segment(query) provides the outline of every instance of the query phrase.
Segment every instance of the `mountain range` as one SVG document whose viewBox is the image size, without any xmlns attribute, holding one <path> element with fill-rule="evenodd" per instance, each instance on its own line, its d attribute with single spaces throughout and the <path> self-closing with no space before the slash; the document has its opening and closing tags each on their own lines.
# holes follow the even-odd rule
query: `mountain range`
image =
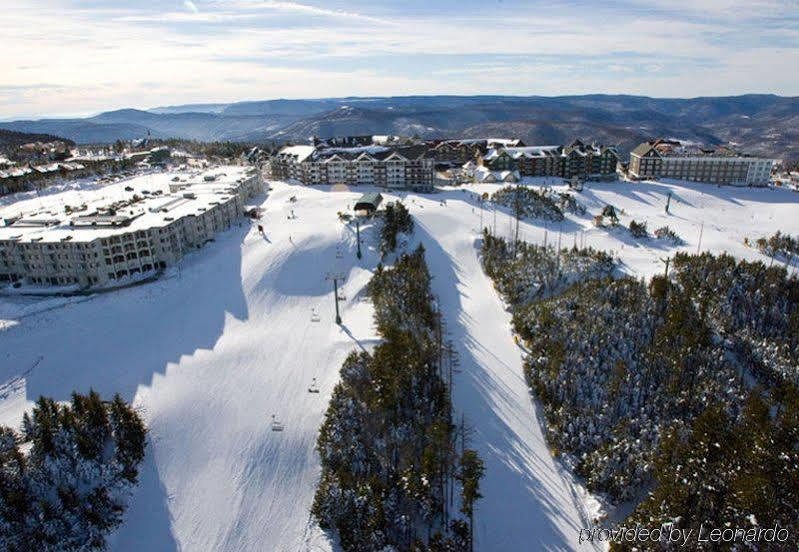
<svg viewBox="0 0 799 552">
<path fill-rule="evenodd" d="M 45 134 L 34 134 L 15 131 L 0 128 L 0 148 L 11 147 L 15 147 L 24 144 L 34 142 L 51 142 L 63 139 L 59 137 Z"/>
<path fill-rule="evenodd" d="M 760 95 L 667 99 L 625 95 L 550 96 L 442 96 L 362 97 L 295 100 L 276 100 L 168 106 L 147 110 L 123 109 L 80 119 L 49 119 L 3 122 L 0 129 L 57 135 L 82 143 L 96 143 L 147 136 L 183 138 L 201 141 L 281 142 L 305 142 L 311 135 L 325 138 L 340 135 L 393 134 L 437 138 L 519 137 L 529 144 L 554 144 L 568 142 L 576 137 L 616 145 L 623 155 L 643 140 L 661 136 L 711 145 L 726 144 L 748 152 L 790 159 L 799 159 L 799 97 Z"/>
</svg>

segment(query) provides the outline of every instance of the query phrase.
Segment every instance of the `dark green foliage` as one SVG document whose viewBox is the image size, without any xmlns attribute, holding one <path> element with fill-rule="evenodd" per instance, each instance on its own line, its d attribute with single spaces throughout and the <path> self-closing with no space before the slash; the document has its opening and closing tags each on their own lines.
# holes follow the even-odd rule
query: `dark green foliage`
<svg viewBox="0 0 799 552">
<path fill-rule="evenodd" d="M 484 466 L 482 461 L 474 450 L 465 450 L 462 454 L 460 460 L 460 469 L 457 475 L 458 480 L 461 482 L 461 511 L 469 520 L 469 542 L 471 548 L 473 541 L 473 527 L 474 505 L 482 496 L 479 492 L 479 483 L 484 473 Z"/>
<path fill-rule="evenodd" d="M 742 261 L 726 256 L 676 254 L 669 280 L 656 275 L 648 285 L 630 278 L 579 281 L 557 296 L 544 296 L 497 284 L 511 302 L 516 330 L 530 351 L 525 368 L 528 381 L 543 406 L 547 421 L 547 437 L 553 447 L 566 453 L 591 490 L 604 492 L 613 500 L 634 500 L 649 486 L 653 491 L 624 524 L 653 526 L 676 519 L 686 528 L 704 522 L 717 526 L 726 521 L 749 528 L 752 513 L 763 527 L 779 523 L 796 535 L 799 503 L 799 347 L 799 282 L 782 268 Z M 511 258 L 504 243 L 487 239 L 486 271 L 501 282 L 503 265 L 495 258 Z M 766 390 L 750 389 L 755 381 Z"/>
<path fill-rule="evenodd" d="M 789 397 L 765 396 L 756 388 L 749 394 L 743 409 L 737 418 L 730 415 L 722 403 L 711 403 L 693 422 L 689 428 L 673 428 L 665 436 L 654 469 L 657 485 L 626 521 L 628 525 L 638 523 L 655 526 L 675 520 L 678 528 L 693 530 L 696 535 L 702 523 L 706 533 L 715 528 L 723 528 L 728 525 L 748 529 L 754 526 L 772 527 L 776 524 L 795 536 L 799 531 L 799 397 L 794 389 Z M 712 543 L 697 543 L 696 549 L 716 550 Z M 629 550 L 621 545 L 613 549 Z M 774 416 L 769 410 L 776 405 Z"/>
<path fill-rule="evenodd" d="M 557 203 L 563 212 L 570 212 L 579 215 L 584 215 L 586 212 L 586 208 L 578 203 L 572 194 L 564 192 L 557 194 Z"/>
<path fill-rule="evenodd" d="M 647 224 L 645 223 L 640 223 L 634 220 L 632 220 L 629 225 L 629 230 L 632 236 L 639 239 L 648 237 Z"/>
<path fill-rule="evenodd" d="M 368 287 L 369 297 L 374 301 L 376 326 L 384 339 L 371 353 L 351 353 L 342 366 L 340 383 L 336 386 L 317 441 L 317 449 L 321 457 L 322 474 L 311 511 L 321 527 L 335 531 L 345 551 L 373 551 L 391 545 L 400 550 L 421 550 L 419 528 L 447 527 L 448 518 L 445 514 L 445 492 L 454 469 L 454 429 L 450 419 L 449 395 L 440 373 L 439 346 L 437 339 L 438 314 L 433 310 L 429 275 L 421 245 L 414 253 L 401 255 L 393 268 L 378 267 Z M 435 546 L 442 550 L 460 550 L 454 537 L 435 539 Z"/>
<path fill-rule="evenodd" d="M 671 241 L 673 245 L 681 245 L 685 242 L 668 226 L 664 226 L 655 230 L 654 235 L 657 239 L 666 240 Z"/>
<path fill-rule="evenodd" d="M 514 246 L 484 230 L 481 258 L 485 271 L 494 281 L 495 286 L 512 305 L 522 304 L 561 291 L 577 279 L 606 277 L 613 273 L 616 264 L 609 255 L 591 248 L 577 249 L 562 249 L 558 252 L 555 248 L 520 242 Z"/>
<path fill-rule="evenodd" d="M 673 265 L 677 284 L 698 302 L 705 305 L 714 329 L 724 341 L 724 346 L 730 348 L 753 374 L 765 385 L 786 379 L 799 386 L 799 280 L 789 276 L 783 267 L 776 266 L 768 267 L 762 263 L 738 261 L 729 255 L 714 256 L 710 254 L 695 256 L 681 253 L 676 255 Z"/>
<path fill-rule="evenodd" d="M 220 161 L 236 159 L 246 154 L 256 143 L 234 142 L 227 141 L 223 142 L 205 142 L 183 139 L 171 138 L 173 139 L 150 139 L 150 143 L 148 147 L 159 146 L 166 146 L 171 149 L 175 149 L 183 151 L 208 159 Z"/>
<path fill-rule="evenodd" d="M 770 256 L 779 256 L 785 258 L 791 258 L 799 254 L 799 239 L 793 237 L 778 231 L 767 238 L 760 238 L 756 240 L 757 247 L 762 252 Z"/>
<path fill-rule="evenodd" d="M 601 213 L 601 217 L 610 219 L 611 224 L 615 226 L 618 222 L 618 217 L 616 209 L 613 205 L 607 204 L 603 209 Z"/>
<path fill-rule="evenodd" d="M 105 535 L 121 522 L 127 495 L 137 480 L 138 466 L 144 455 L 146 430 L 135 412 L 117 395 L 110 404 L 102 401 L 96 392 L 92 391 L 87 395 L 73 394 L 70 405 L 60 405 L 51 399 L 40 397 L 31 415 L 24 416 L 22 436 L 18 436 L 9 428 L 0 428 L 0 541 L 3 550 L 15 551 L 64 550 L 97 550 L 105 548 Z M 21 444 L 30 446 L 30 452 L 25 456 L 20 449 Z"/>
<path fill-rule="evenodd" d="M 397 246 L 397 237 L 399 233 L 411 234 L 413 230 L 413 221 L 408 209 L 399 201 L 397 201 L 386 205 L 383 217 L 383 224 L 381 228 L 380 239 L 380 250 L 382 255 L 395 251 Z"/>
<path fill-rule="evenodd" d="M 549 195 L 527 187 L 516 185 L 518 186 L 509 186 L 501 189 L 491 195 L 491 201 L 508 208 L 521 217 L 537 218 L 555 222 L 562 221 L 564 217 L 562 209 L 554 199 Z"/>
</svg>

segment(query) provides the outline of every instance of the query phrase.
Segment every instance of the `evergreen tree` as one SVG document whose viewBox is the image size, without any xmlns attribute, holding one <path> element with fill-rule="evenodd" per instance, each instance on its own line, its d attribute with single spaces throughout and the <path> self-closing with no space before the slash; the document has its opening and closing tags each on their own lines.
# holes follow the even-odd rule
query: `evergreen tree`
<svg viewBox="0 0 799 552">
<path fill-rule="evenodd" d="M 473 551 L 474 508 L 475 504 L 482 496 L 479 492 L 479 483 L 484 473 L 484 466 L 482 461 L 474 450 L 465 450 L 461 456 L 460 461 L 460 470 L 458 476 L 462 486 L 461 495 L 461 512 L 467 516 L 469 521 L 469 549 Z"/>
<path fill-rule="evenodd" d="M 103 401 L 96 392 L 90 391 L 88 395 L 73 394 L 70 405 L 60 405 L 50 398 L 40 397 L 31 415 L 24 416 L 20 438 L 7 428 L 0 429 L 0 548 L 11 551 L 100 550 L 105 548 L 105 536 L 121 522 L 127 496 L 136 481 L 138 466 L 144 454 L 145 428 L 135 412 L 117 395 L 110 404 Z M 21 442 L 30 444 L 30 452 L 24 456 L 17 445 Z"/>
</svg>

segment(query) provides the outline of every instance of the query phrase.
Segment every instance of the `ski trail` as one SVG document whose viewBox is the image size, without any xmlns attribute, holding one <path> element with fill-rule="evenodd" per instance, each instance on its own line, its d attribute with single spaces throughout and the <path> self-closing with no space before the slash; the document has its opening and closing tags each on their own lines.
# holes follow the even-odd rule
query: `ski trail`
<svg viewBox="0 0 799 552">
<path fill-rule="evenodd" d="M 478 450 L 486 469 L 481 488 L 483 499 L 478 502 L 475 524 L 476 550 L 517 550 L 521 543 L 529 543 L 530 549 L 545 550 L 577 550 L 580 529 L 590 527 L 589 516 L 572 477 L 551 454 L 544 437 L 542 423 L 523 376 L 522 352 L 513 340 L 510 319 L 489 278 L 483 273 L 478 256 L 478 235 L 472 231 L 464 231 L 465 221 L 456 218 L 479 217 L 479 212 L 466 216 L 436 202 L 417 197 L 415 201 L 425 210 L 412 210 L 417 222 L 416 239 L 424 245 L 433 280 L 433 289 L 442 306 L 449 336 L 459 354 L 461 373 L 455 377 L 453 399 L 458 418 L 462 412 L 472 428 L 470 446 Z"/>
</svg>

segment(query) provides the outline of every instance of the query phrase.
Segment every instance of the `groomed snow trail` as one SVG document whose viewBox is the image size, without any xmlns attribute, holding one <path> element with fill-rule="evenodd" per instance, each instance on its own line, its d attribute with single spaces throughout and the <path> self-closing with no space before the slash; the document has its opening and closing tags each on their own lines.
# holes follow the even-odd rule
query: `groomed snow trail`
<svg viewBox="0 0 799 552">
<path fill-rule="evenodd" d="M 26 318 L 0 334 L 4 360 L 0 368 L 0 382 L 18 382 L 0 421 L 17 427 L 22 409 L 41 394 L 67 401 L 73 389 L 85 393 L 91 386 L 105 396 L 118 391 L 141 411 L 149 429 L 148 454 L 123 524 L 110 540 L 111 551 L 269 551 L 330 550 L 328 539 L 309 523 L 309 511 L 319 473 L 319 460 L 313 446 L 342 362 L 349 351 L 374 343 L 371 304 L 358 299 L 377 261 L 375 251 L 365 248 L 362 262 L 354 258 L 355 237 L 337 220 L 336 211 L 344 211 L 357 194 L 277 185 L 264 205 L 265 237 L 246 221 L 217 236 L 216 242 L 187 257 L 173 277 Z M 329 271 L 345 274 L 342 328 L 334 324 L 333 284 L 324 278 Z M 272 414 L 286 426 L 283 432 L 271 431 Z M 307 392 L 315 376 L 320 391 L 317 395 Z M 320 322 L 311 322 L 312 309 L 318 313 Z M 40 354 L 44 359 L 30 371 Z M 292 209 L 298 218 L 286 219 Z M 296 204 L 287 200 L 297 194 Z"/>
<path fill-rule="evenodd" d="M 485 477 L 481 484 L 482 499 L 478 503 L 476 517 L 476 550 L 493 551 L 518 550 L 577 550 L 580 528 L 591 527 L 582 492 L 571 476 L 554 460 L 544 439 L 541 422 L 523 377 L 521 350 L 513 341 L 509 315 L 479 263 L 479 213 L 465 195 L 456 192 L 446 194 L 450 199 L 442 206 L 438 196 L 426 197 L 413 196 L 407 203 L 416 221 L 416 238 L 422 242 L 433 279 L 432 285 L 445 317 L 447 333 L 459 355 L 460 373 L 454 378 L 453 401 L 457 416 L 464 413 L 466 426 L 473 429 L 466 442 L 478 451 L 485 464 Z"/>
</svg>

